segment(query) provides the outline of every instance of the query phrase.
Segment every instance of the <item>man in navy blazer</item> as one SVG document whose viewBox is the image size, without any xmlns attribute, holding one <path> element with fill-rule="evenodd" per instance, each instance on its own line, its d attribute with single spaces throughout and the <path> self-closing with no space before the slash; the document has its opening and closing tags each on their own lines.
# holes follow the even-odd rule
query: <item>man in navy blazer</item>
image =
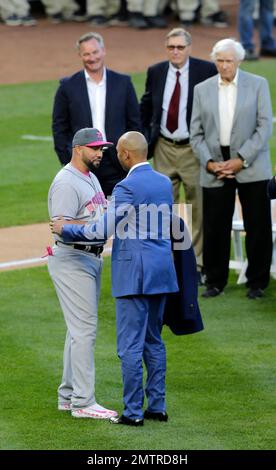
<svg viewBox="0 0 276 470">
<path fill-rule="evenodd" d="M 81 36 L 77 43 L 77 48 L 85 70 L 78 72 L 71 76 L 62 79 L 55 95 L 52 126 L 55 150 L 62 165 L 66 164 L 71 160 L 72 144 L 73 135 L 81 128 L 96 127 L 101 131 L 103 138 L 116 144 L 121 135 L 130 130 L 141 130 L 138 100 L 134 88 L 129 76 L 117 73 L 105 68 L 104 64 L 105 52 L 104 42 L 101 35 L 92 32 Z M 126 173 L 119 164 L 114 147 L 105 151 L 100 167 L 95 172 L 106 196 L 110 195 L 116 183 L 125 177 Z"/>
<path fill-rule="evenodd" d="M 168 60 L 148 67 L 145 92 L 142 97 L 140 107 L 143 131 L 149 143 L 149 157 L 154 156 L 154 168 L 171 178 L 174 190 L 174 202 L 179 203 L 179 194 L 181 183 L 184 187 L 186 204 L 192 204 L 192 240 L 197 260 L 198 272 L 202 267 L 202 191 L 199 184 L 199 164 L 191 148 L 189 140 L 189 132 L 192 109 L 194 86 L 212 76 L 217 74 L 216 67 L 210 62 L 190 57 L 192 39 L 190 33 L 182 28 L 175 28 L 167 34 L 165 43 Z M 174 131 L 170 130 L 167 125 L 171 99 L 176 83 L 179 72 L 180 94 L 179 110 L 175 110 L 178 125 Z"/>
<path fill-rule="evenodd" d="M 143 425 L 144 418 L 167 421 L 165 394 L 166 353 L 161 334 L 167 294 L 178 291 L 178 284 L 171 249 L 170 229 L 173 203 L 172 186 L 169 178 L 154 171 L 147 161 L 147 143 L 143 135 L 137 132 L 128 132 L 119 139 L 117 149 L 119 160 L 125 170 L 129 170 L 126 178 L 115 186 L 112 197 L 106 213 L 97 224 L 79 225 L 67 225 L 64 219 L 54 221 L 50 224 L 53 232 L 61 234 L 64 242 L 71 242 L 75 240 L 87 240 L 106 239 L 114 233 L 115 235 L 112 252 L 112 293 L 116 301 L 117 349 L 122 366 L 124 411 L 121 417 L 110 421 L 116 424 L 122 424 L 138 426 Z M 147 400 L 147 410 L 143 413 L 143 404 L 144 398 L 142 361 L 144 360 L 147 371 L 147 379 L 145 389 Z"/>
</svg>

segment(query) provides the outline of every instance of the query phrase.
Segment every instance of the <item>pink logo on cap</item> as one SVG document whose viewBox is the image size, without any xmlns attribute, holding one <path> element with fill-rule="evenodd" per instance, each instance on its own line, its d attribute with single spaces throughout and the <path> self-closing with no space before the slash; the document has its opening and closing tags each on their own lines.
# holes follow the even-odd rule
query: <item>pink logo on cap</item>
<svg viewBox="0 0 276 470">
<path fill-rule="evenodd" d="M 101 141 L 103 137 L 102 136 L 101 132 L 99 131 L 97 131 L 97 137 L 101 139 Z"/>
</svg>

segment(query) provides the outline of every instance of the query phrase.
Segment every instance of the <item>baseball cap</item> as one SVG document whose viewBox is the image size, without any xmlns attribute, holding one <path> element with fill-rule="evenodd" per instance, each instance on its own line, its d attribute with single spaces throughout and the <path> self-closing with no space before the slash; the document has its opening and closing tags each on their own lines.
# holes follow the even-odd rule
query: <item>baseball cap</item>
<svg viewBox="0 0 276 470">
<path fill-rule="evenodd" d="M 104 141 L 103 138 L 102 134 L 98 129 L 94 128 L 83 128 L 76 132 L 73 138 L 72 145 L 72 147 L 79 146 L 83 146 L 94 147 L 103 146 L 108 147 L 113 146 L 113 143 Z"/>
</svg>

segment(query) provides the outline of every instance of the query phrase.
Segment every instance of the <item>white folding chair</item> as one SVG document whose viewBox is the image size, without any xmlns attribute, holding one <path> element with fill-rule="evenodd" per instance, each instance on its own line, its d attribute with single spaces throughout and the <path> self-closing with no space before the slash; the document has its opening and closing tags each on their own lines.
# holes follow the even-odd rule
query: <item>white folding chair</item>
<svg viewBox="0 0 276 470">
<path fill-rule="evenodd" d="M 234 255 L 234 259 L 230 259 L 229 265 L 230 269 L 235 269 L 239 274 L 237 284 L 241 284 L 247 281 L 246 275 L 245 275 L 248 263 L 243 251 L 243 246 L 242 239 L 244 235 L 244 225 L 243 221 L 241 205 L 239 199 L 238 194 L 236 194 L 236 200 L 234 213 L 232 223 L 232 235 Z M 276 278 L 276 200 L 272 200 L 271 203 L 272 227 L 273 251 L 272 257 L 271 272 L 273 278 Z"/>
</svg>

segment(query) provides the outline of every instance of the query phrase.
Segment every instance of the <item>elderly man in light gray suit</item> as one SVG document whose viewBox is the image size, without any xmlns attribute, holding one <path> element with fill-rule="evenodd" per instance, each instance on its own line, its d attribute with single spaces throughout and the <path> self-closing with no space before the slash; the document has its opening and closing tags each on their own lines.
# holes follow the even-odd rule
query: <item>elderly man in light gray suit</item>
<svg viewBox="0 0 276 470">
<path fill-rule="evenodd" d="M 228 281 L 232 218 L 234 211 L 236 188 L 241 202 L 246 235 L 246 247 L 248 266 L 246 273 L 248 290 L 247 295 L 252 300 L 263 296 L 263 291 L 269 283 L 272 248 L 271 211 L 266 189 L 271 173 L 270 155 L 268 142 L 272 132 L 272 113 L 269 89 L 266 79 L 240 70 L 239 65 L 244 58 L 245 52 L 241 44 L 232 39 L 223 39 L 215 44 L 211 55 L 216 65 L 219 74 L 197 85 L 194 90 L 194 98 L 191 125 L 191 145 L 201 164 L 200 184 L 203 188 L 203 230 L 204 236 L 203 261 L 206 271 L 206 290 L 202 297 L 214 297 L 222 293 Z"/>
</svg>

